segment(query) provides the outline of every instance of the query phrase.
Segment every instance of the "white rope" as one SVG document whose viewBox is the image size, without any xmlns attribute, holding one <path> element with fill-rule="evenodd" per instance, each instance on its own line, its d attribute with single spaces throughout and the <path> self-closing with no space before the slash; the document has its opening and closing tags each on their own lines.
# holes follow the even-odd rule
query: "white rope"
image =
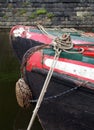
<svg viewBox="0 0 94 130">
<path fill-rule="evenodd" d="M 58 51 L 58 54 L 56 53 L 53 60 L 52 64 L 48 73 L 45 81 L 41 92 L 39 97 L 35 108 L 33 112 L 33 115 L 32 116 L 29 124 L 27 130 L 30 130 L 31 126 L 32 128 L 33 123 L 38 111 L 43 100 L 43 98 L 46 92 L 51 78 L 55 67 L 58 59 L 61 52 L 61 51 L 62 50 Z"/>
<path fill-rule="evenodd" d="M 56 38 L 55 37 L 55 36 L 50 34 L 46 31 L 42 25 L 38 24 L 37 26 L 43 34 L 47 36 L 52 39 Z"/>
</svg>

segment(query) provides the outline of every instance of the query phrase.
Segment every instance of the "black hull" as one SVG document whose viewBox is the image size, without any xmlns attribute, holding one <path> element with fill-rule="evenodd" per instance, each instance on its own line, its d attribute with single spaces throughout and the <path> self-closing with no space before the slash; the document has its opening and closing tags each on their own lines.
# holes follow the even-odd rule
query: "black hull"
<svg viewBox="0 0 94 130">
<path fill-rule="evenodd" d="M 22 59 L 27 50 L 31 48 L 36 46 L 43 45 L 43 43 L 32 40 L 31 40 L 24 38 L 18 37 L 16 38 L 12 36 L 10 36 L 10 42 L 12 45 L 12 47 L 20 63 L 22 62 Z"/>
<path fill-rule="evenodd" d="M 74 79 L 70 79 L 70 77 L 66 77 L 66 75 L 59 75 L 55 73 L 54 73 L 52 77 L 48 87 L 47 92 L 45 95 L 44 99 L 38 112 L 38 116 L 41 124 L 43 126 L 44 130 L 94 130 L 94 95 L 93 84 L 89 83 L 85 84 L 86 85 L 81 84 L 82 82 L 83 81 L 78 81 Z M 25 75 L 25 79 L 29 86 L 33 94 L 33 99 L 31 102 L 35 103 L 33 104 L 35 105 L 40 93 L 47 75 L 48 72 L 49 71 L 36 69 L 31 72 L 26 71 Z M 28 40 L 23 38 L 18 38 L 20 37 L 11 39 L 11 42 L 13 46 L 13 48 L 20 62 L 22 62 L 22 58 L 25 52 L 30 48 L 36 45 L 42 45 L 43 43 L 36 42 L 32 40 Z"/>
<path fill-rule="evenodd" d="M 91 89 L 81 87 L 73 90 L 71 89 L 76 87 L 76 85 L 75 83 L 65 82 L 64 82 L 63 78 L 62 80 L 58 80 L 54 77 L 52 77 L 50 84 L 49 83 L 48 89 L 38 113 L 39 121 L 40 119 L 41 124 L 45 130 L 94 130 L 94 91 L 89 90 Z M 39 94 L 41 90 L 46 77 L 46 73 L 42 72 L 44 73 L 37 72 L 37 74 L 35 70 L 35 72 L 28 72 L 26 73 L 27 81 L 30 86 L 31 91 L 32 89 L 33 95 L 33 102 L 35 101 L 36 103 L 36 99 L 38 99 Z"/>
</svg>

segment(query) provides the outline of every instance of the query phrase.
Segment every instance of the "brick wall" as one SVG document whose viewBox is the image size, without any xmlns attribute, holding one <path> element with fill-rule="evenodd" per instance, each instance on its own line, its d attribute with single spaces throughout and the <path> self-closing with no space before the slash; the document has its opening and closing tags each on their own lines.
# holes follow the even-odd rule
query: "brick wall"
<svg viewBox="0 0 94 130">
<path fill-rule="evenodd" d="M 6 3 L 8 4 L 1 3 L 0 6 L 0 27 L 5 28 L 5 27 L 7 28 L 17 24 L 29 25 L 36 24 L 36 22 L 40 22 L 43 25 L 49 27 L 53 27 L 57 26 L 62 27 L 67 27 L 84 28 L 93 28 L 94 26 L 94 0 L 32 0 L 28 2 L 22 2 Z"/>
</svg>

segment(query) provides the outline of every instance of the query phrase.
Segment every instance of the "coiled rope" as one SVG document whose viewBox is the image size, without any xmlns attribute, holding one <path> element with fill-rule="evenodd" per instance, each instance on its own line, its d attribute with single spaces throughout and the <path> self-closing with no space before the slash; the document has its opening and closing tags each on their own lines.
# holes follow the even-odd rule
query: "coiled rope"
<svg viewBox="0 0 94 130">
<path fill-rule="evenodd" d="M 70 53 L 83 53 L 84 51 L 83 47 L 82 49 L 81 47 L 80 50 L 74 51 L 69 51 L 67 50 L 72 49 L 74 44 L 72 42 L 70 35 L 70 33 L 64 34 L 63 33 L 62 37 L 57 37 L 52 35 L 48 33 L 42 25 L 38 24 L 37 25 L 37 26 L 41 32 L 45 35 L 48 35 L 46 36 L 53 39 L 52 44 L 53 45 L 55 50 L 57 49 L 55 48 L 59 48 L 65 52 Z"/>
</svg>

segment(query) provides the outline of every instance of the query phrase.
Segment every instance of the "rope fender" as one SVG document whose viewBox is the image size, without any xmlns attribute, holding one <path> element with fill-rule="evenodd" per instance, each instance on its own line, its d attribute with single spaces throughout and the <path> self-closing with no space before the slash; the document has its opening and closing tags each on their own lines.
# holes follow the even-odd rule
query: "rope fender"
<svg viewBox="0 0 94 130">
<path fill-rule="evenodd" d="M 20 107 L 25 108 L 29 108 L 31 104 L 30 101 L 31 99 L 32 101 L 32 93 L 29 87 L 25 82 L 23 78 L 20 78 L 16 83 L 16 89 L 15 87 L 16 95 L 17 103 L 18 103 Z"/>
</svg>

